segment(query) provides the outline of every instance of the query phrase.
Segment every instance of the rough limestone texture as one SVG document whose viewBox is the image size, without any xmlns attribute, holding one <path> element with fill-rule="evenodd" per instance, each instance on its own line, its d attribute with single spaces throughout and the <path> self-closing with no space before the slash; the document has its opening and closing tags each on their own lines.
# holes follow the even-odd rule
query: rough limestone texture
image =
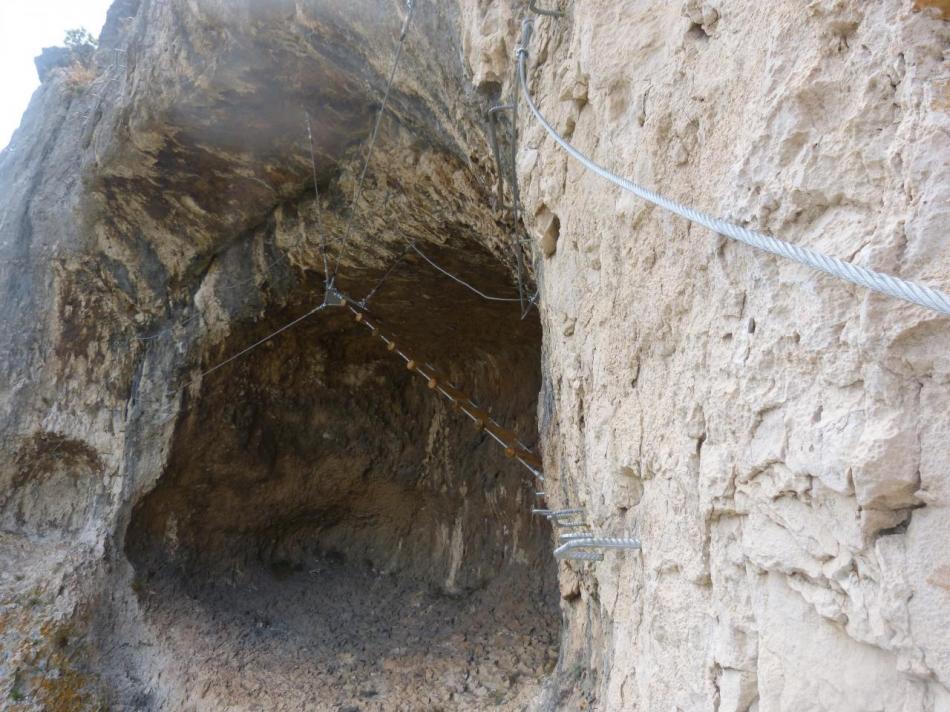
<svg viewBox="0 0 950 712">
<path fill-rule="evenodd" d="M 635 534 L 644 542 L 638 556 L 608 554 L 602 563 L 561 566 L 565 628 L 552 708 L 719 710 L 948 710 L 950 702 L 950 319 L 873 294 L 708 233 L 616 190 L 565 156 L 534 122 L 523 130 L 518 160 L 526 224 L 545 255 L 539 274 L 545 359 L 539 413 L 552 506 L 584 506 L 595 529 L 605 535 Z M 950 89 L 947 54 L 950 26 L 931 2 L 737 2 L 688 0 L 684 2 L 568 2 L 566 18 L 539 20 L 531 48 L 529 83 L 543 113 L 576 147 L 610 169 L 700 209 L 865 266 L 950 289 Z M 490 79 L 498 44 L 491 22 L 483 21 L 474 76 Z M 503 37 L 509 56 L 514 32 Z"/>
<path fill-rule="evenodd" d="M 400 710 L 950 711 L 950 320 L 720 238 L 619 191 L 568 158 L 526 111 L 496 116 L 497 163 L 485 110 L 516 98 L 514 54 L 527 4 L 518 0 L 419 0 L 364 183 L 360 177 L 407 8 L 401 0 L 116 0 L 91 60 L 50 67 L 13 141 L 0 158 L 0 708 L 14 710 Z M 950 25 L 943 0 L 673 0 L 539 0 L 562 17 L 537 17 L 528 57 L 528 85 L 543 114 L 576 146 L 609 169 L 705 211 L 851 261 L 950 291 Z M 318 306 L 337 261 L 337 286 L 366 305 L 402 350 L 467 392 L 544 457 L 544 500 L 520 467 L 338 306 L 313 314 L 235 361 L 215 367 Z M 553 562 L 556 532 L 528 511 L 538 505 L 578 508 L 598 535 L 639 537 L 641 552 L 607 552 L 601 562 Z M 496 300 L 485 300 L 405 247 L 411 242 L 437 263 Z M 522 224 L 513 213 L 512 171 L 518 176 Z M 538 304 L 522 317 L 518 290 Z"/>
</svg>

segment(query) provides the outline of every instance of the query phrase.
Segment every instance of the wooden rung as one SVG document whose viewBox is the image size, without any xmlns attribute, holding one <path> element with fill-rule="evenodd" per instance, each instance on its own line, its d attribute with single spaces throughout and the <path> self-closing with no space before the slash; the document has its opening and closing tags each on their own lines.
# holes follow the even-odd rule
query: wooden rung
<svg viewBox="0 0 950 712">
<path fill-rule="evenodd" d="M 535 469 L 540 471 L 543 467 L 543 463 L 541 458 L 533 453 L 523 450 L 519 450 L 517 457 Z"/>
<path fill-rule="evenodd" d="M 476 406 L 465 393 L 450 385 L 448 379 L 433 367 L 427 365 L 421 366 L 413 359 L 409 358 L 406 364 L 407 370 L 417 372 L 427 379 L 427 387 L 431 390 L 439 390 L 450 399 L 453 411 L 466 413 L 472 418 L 475 429 L 479 431 L 487 430 L 499 441 L 503 443 L 505 455 L 511 459 L 518 459 L 535 470 L 541 471 L 543 464 L 540 457 L 520 446 L 517 435 L 493 422 L 488 412 Z M 384 334 L 379 327 L 366 319 L 363 312 L 356 312 L 355 317 L 356 322 L 365 324 L 371 329 L 374 336 L 378 336 L 385 340 L 387 351 L 394 352 L 398 349 L 395 339 Z"/>
<path fill-rule="evenodd" d="M 427 365 L 426 369 L 428 373 L 432 376 L 437 378 L 440 382 L 440 383 L 448 385 L 450 382 L 446 375 L 433 367 Z"/>
<path fill-rule="evenodd" d="M 448 384 L 445 379 L 434 372 L 430 372 L 430 376 L 434 378 L 438 381 L 438 387 L 448 396 L 457 401 L 464 403 L 468 403 L 470 400 L 465 394 Z"/>
<path fill-rule="evenodd" d="M 488 422 L 486 425 L 486 429 L 493 433 L 498 439 L 505 443 L 506 447 L 517 447 L 517 436 L 513 433 L 504 429 L 492 422 Z"/>
<path fill-rule="evenodd" d="M 475 420 L 481 423 L 483 427 L 489 421 L 489 417 L 488 413 L 469 404 L 464 402 L 460 404 L 462 409 L 470 415 Z"/>
</svg>

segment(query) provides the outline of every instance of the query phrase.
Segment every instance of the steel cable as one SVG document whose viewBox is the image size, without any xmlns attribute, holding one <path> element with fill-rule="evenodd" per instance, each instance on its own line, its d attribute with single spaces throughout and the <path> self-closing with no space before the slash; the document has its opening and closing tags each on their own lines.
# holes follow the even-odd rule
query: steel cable
<svg viewBox="0 0 950 712">
<path fill-rule="evenodd" d="M 403 51 L 415 8 L 415 0 L 407 0 L 408 12 L 402 27 L 394 59 L 379 111 L 371 134 L 367 153 L 354 196 L 351 212 L 345 228 L 342 243 L 334 261 L 334 266 L 329 283 L 332 287 L 338 272 L 342 256 L 346 251 L 350 234 L 357 214 L 365 180 L 370 162 L 394 82 L 395 77 Z"/>
<path fill-rule="evenodd" d="M 525 20 L 522 43 L 517 50 L 519 80 L 523 95 L 532 113 L 547 132 L 566 152 L 592 172 L 625 190 L 657 206 L 710 229 L 719 234 L 760 249 L 786 258 L 871 290 L 913 303 L 945 315 L 950 315 L 950 295 L 936 289 L 862 267 L 728 222 L 676 202 L 609 171 L 592 160 L 573 146 L 557 132 L 541 113 L 532 98 L 528 89 L 526 74 L 527 43 L 531 33 L 531 20 Z"/>
<path fill-rule="evenodd" d="M 434 268 L 457 283 L 465 287 L 482 298 L 490 301 L 503 302 L 516 302 L 520 303 L 523 300 L 519 297 L 511 298 L 499 297 L 488 295 L 448 271 L 440 266 L 422 252 L 413 244 L 409 247 Z"/>
</svg>

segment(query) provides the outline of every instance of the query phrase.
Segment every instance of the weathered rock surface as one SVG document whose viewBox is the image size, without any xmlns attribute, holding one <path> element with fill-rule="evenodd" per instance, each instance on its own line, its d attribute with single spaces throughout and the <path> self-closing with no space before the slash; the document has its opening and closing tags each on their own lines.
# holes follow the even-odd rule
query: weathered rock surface
<svg viewBox="0 0 950 712">
<path fill-rule="evenodd" d="M 523 320 L 517 304 L 482 300 L 411 253 L 396 261 L 409 241 L 488 294 L 517 296 L 516 228 L 496 197 L 497 174 L 483 115 L 492 102 L 511 100 L 522 3 L 496 0 L 419 1 L 359 202 L 352 203 L 405 14 L 404 3 L 367 0 L 118 0 L 110 13 L 90 75 L 53 66 L 0 164 L 0 692 L 9 709 L 409 709 L 950 710 L 950 332 L 947 319 L 736 245 L 624 195 L 572 163 L 520 109 L 517 166 L 527 233 L 522 278 L 540 306 Z M 565 17 L 539 19 L 530 49 L 530 89 L 558 130 L 602 164 L 696 207 L 876 269 L 950 289 L 950 123 L 945 53 L 950 34 L 938 2 L 642 2 L 561 2 Z M 360 298 L 389 274 L 369 305 L 407 349 L 440 367 L 530 443 L 539 431 L 550 507 L 582 507 L 599 534 L 640 536 L 643 550 L 553 567 L 551 532 L 527 514 L 535 494 L 518 469 L 338 309 L 320 312 L 223 368 L 204 372 L 321 303 L 324 291 L 323 240 L 341 263 L 339 287 Z M 502 171 L 509 169 L 508 116 L 500 117 Z M 562 616 L 559 658 L 554 662 L 558 589 Z"/>
<path fill-rule="evenodd" d="M 410 239 L 435 260 L 494 294 L 515 295 L 509 219 L 491 205 L 494 176 L 481 117 L 489 99 L 471 89 L 462 63 L 457 8 L 430 8 L 416 16 L 357 206 L 351 204 L 403 21 L 403 3 L 120 2 L 113 5 L 87 85 L 70 67 L 51 68 L 11 146 L 0 158 L 2 279 L 0 513 L 3 559 L 0 673 L 5 708 L 82 709 L 100 704 L 120 709 L 352 709 L 524 707 L 557 657 L 556 567 L 548 554 L 550 532 L 529 514 L 535 491 L 517 465 L 431 393 L 342 308 L 319 312 L 219 370 L 208 369 L 311 310 L 324 299 L 324 242 L 339 267 L 338 287 L 358 298 L 380 286 L 368 306 L 408 351 L 436 365 L 531 443 L 540 374 L 540 330 L 536 316 L 523 320 L 512 304 L 484 302 L 410 254 L 379 284 Z"/>
<path fill-rule="evenodd" d="M 866 292 L 709 234 L 613 189 L 572 162 L 533 124 L 525 131 L 519 166 L 529 228 L 549 253 L 551 214 L 560 220 L 557 248 L 540 269 L 545 355 L 540 414 L 547 470 L 557 506 L 584 506 L 603 534 L 637 533 L 643 553 L 580 567 L 578 595 L 562 604 L 567 614 L 556 708 L 577 709 L 588 699 L 599 709 L 838 710 L 950 710 L 950 592 L 946 584 L 950 519 L 950 321 L 932 313 Z M 907 2 L 703 2 L 570 3 L 567 19 L 541 19 L 533 46 L 531 84 L 544 113 L 583 151 L 605 166 L 693 206 L 867 266 L 947 289 L 950 284 L 950 122 L 945 61 L 950 25 Z"/>
</svg>

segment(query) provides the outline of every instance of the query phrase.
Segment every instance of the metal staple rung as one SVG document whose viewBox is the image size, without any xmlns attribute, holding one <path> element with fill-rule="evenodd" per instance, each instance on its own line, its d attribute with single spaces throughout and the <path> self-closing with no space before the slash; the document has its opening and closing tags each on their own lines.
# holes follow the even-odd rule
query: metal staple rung
<svg viewBox="0 0 950 712">
<path fill-rule="evenodd" d="M 546 516 L 550 519 L 559 519 L 584 512 L 583 508 L 569 508 L 571 509 L 551 510 Z"/>
<path fill-rule="evenodd" d="M 587 537 L 572 540 L 565 543 L 554 550 L 555 557 L 562 558 L 567 554 L 578 549 L 600 549 L 633 550 L 640 549 L 640 542 L 636 539 L 630 539 L 610 537 Z"/>
<path fill-rule="evenodd" d="M 558 558 L 565 560 L 575 560 L 598 561 L 602 561 L 604 558 L 603 554 L 587 551 L 573 551 Z"/>
<path fill-rule="evenodd" d="M 593 536 L 593 532 L 587 531 L 589 532 L 574 532 L 561 534 L 558 536 L 559 540 L 564 541 L 570 541 L 580 539 L 585 539 L 589 538 Z"/>
</svg>

